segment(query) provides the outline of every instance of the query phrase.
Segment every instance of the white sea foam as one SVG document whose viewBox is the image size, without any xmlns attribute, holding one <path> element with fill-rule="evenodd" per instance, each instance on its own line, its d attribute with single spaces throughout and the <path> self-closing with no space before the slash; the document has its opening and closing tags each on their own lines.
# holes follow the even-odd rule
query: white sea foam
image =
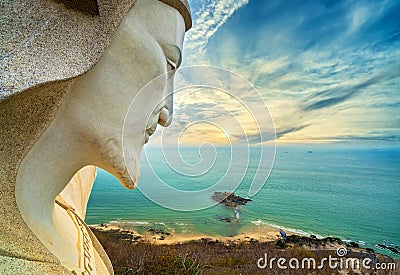
<svg viewBox="0 0 400 275">
<path fill-rule="evenodd" d="M 275 224 L 267 222 L 265 222 L 261 220 L 256 220 L 258 221 L 252 221 L 250 222 L 258 226 L 265 225 L 263 226 L 273 227 L 278 229 L 282 229 L 284 231 L 292 232 L 301 235 L 308 236 L 313 235 L 317 237 L 318 238 L 324 238 L 323 236 L 312 232 L 309 232 L 298 229 L 289 228 L 285 227 Z"/>
<path fill-rule="evenodd" d="M 149 225 L 150 223 L 146 221 L 110 221 L 109 224 L 120 224 L 137 225 L 137 226 L 144 225 Z"/>
<path fill-rule="evenodd" d="M 358 244 L 362 246 L 366 245 L 366 242 L 361 240 L 360 241 L 359 239 Z"/>
<path fill-rule="evenodd" d="M 148 225 L 151 223 L 144 221 L 131 221 L 126 223 L 129 223 L 127 224 L 136 225 Z"/>
<path fill-rule="evenodd" d="M 256 220 L 258 221 L 252 221 L 250 222 L 256 225 L 259 226 L 263 223 L 262 222 L 261 220 Z"/>
</svg>

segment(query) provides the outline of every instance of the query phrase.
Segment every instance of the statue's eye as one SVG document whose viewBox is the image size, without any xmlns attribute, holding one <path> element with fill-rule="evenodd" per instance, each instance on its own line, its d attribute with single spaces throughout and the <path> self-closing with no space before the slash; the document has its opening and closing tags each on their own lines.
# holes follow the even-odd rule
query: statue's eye
<svg viewBox="0 0 400 275">
<path fill-rule="evenodd" d="M 172 77 L 174 75 L 175 71 L 177 68 L 177 64 L 175 62 L 168 58 L 166 58 L 167 62 L 168 74 L 168 78 Z"/>
<path fill-rule="evenodd" d="M 176 70 L 181 65 L 182 59 L 182 55 L 181 51 L 179 47 L 175 45 L 164 43 L 162 43 L 162 48 L 164 52 L 166 58 L 168 73 L 168 78 L 172 78 Z"/>
</svg>

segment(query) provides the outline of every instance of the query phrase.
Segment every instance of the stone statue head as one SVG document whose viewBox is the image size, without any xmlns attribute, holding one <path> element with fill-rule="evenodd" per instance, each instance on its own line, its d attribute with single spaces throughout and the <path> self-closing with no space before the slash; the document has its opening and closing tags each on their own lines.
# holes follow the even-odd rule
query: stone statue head
<svg viewBox="0 0 400 275">
<path fill-rule="evenodd" d="M 142 148 L 157 125 L 168 126 L 172 116 L 172 98 L 168 95 L 173 87 L 173 72 L 181 63 L 184 34 L 191 26 L 190 11 L 186 0 L 88 1 L 31 1 L 17 0 L 6 9 L 3 31 L 9 27 L 10 33 L 6 35 L 1 54 L 0 108 L 3 116 L 0 122 L 3 132 L 0 137 L 1 162 L 10 164 L 0 172 L 2 189 L 9 190 L 11 203 L 4 202 L 0 206 L 11 214 L 1 218 L 3 227 L 11 226 L 11 221 L 23 219 L 29 229 L 21 226 L 21 234 L 33 233 L 50 252 L 57 257 L 68 270 L 92 274 L 109 269 L 90 231 L 83 221 L 91 184 L 70 188 L 65 202 L 55 203 L 57 196 L 64 190 L 75 173 L 87 165 L 96 165 L 113 174 L 126 188 L 133 188 L 139 180 L 139 161 Z M 124 159 L 122 148 L 122 134 L 125 116 L 130 107 L 135 111 L 137 126 L 127 130 L 134 146 Z M 160 75 L 165 79 L 158 89 L 131 106 L 131 102 L 137 94 L 147 83 Z M 24 253 L 23 245 L 18 243 L 18 237 L 10 236 L 9 242 L 15 244 L 15 254 Z M 126 165 L 136 167 L 135 175 L 128 175 Z M 104 260 L 102 264 L 87 259 L 95 256 Z M 78 205 L 67 205 L 72 201 L 80 201 L 80 210 Z M 19 13 L 21 22 L 14 18 Z M 81 190 L 78 195 L 72 190 Z M 67 199 L 76 196 L 80 199 Z M 82 244 L 83 249 L 75 248 Z"/>
</svg>

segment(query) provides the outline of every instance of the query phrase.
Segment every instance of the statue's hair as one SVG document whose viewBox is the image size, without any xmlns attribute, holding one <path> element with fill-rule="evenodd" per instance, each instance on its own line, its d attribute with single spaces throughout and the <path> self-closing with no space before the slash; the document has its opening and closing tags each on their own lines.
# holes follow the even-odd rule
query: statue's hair
<svg viewBox="0 0 400 275">
<path fill-rule="evenodd" d="M 2 19 L 0 23 L 0 101 L 8 96 L 37 86 L 46 83 L 71 79 L 86 72 L 96 64 L 111 41 L 113 35 L 123 18 L 137 0 L 55 0 L 51 1 L 33 0 L 9 0 L 2 3 Z M 186 0 L 159 0 L 162 2 L 178 10 L 184 19 L 186 30 L 190 28 L 192 23 L 189 6 Z"/>
</svg>

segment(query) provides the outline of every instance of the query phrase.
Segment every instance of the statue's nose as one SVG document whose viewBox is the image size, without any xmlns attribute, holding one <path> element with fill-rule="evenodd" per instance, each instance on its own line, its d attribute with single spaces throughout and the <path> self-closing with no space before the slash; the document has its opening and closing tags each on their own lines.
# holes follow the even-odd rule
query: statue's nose
<svg viewBox="0 0 400 275">
<path fill-rule="evenodd" d="M 173 95 L 172 93 L 166 98 L 164 107 L 161 109 L 159 117 L 158 124 L 159 124 L 164 127 L 168 127 L 171 123 L 172 122 L 173 110 Z"/>
</svg>

